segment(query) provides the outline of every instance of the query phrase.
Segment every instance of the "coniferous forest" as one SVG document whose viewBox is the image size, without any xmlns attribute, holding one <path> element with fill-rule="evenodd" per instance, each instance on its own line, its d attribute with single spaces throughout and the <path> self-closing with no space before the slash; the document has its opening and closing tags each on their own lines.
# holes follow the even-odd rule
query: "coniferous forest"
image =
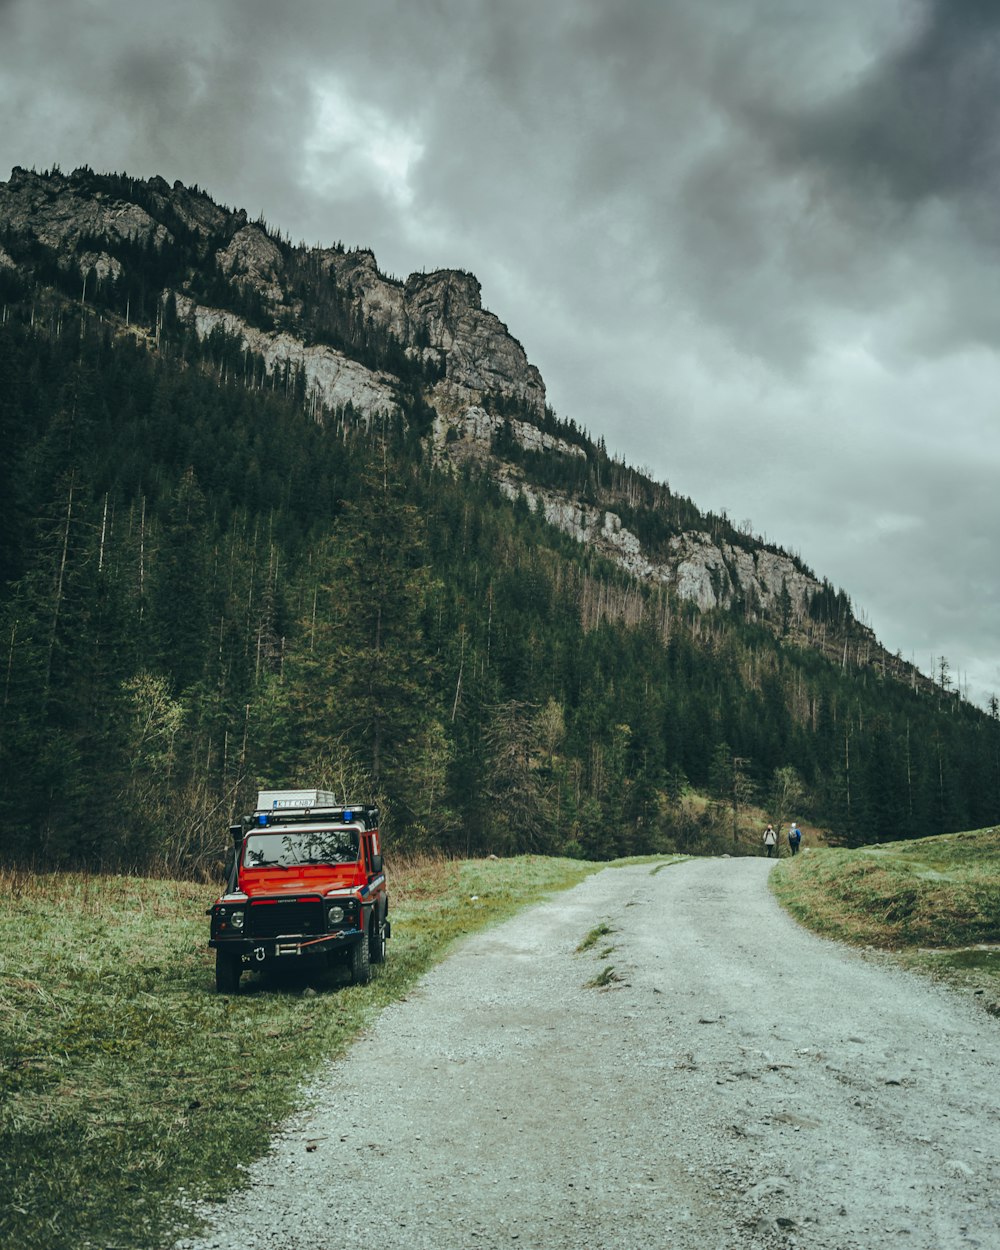
<svg viewBox="0 0 1000 1250">
<path fill-rule="evenodd" d="M 928 690 L 841 666 L 734 611 L 701 612 L 662 589 L 642 585 L 551 527 L 524 502 L 510 503 L 480 467 L 457 473 L 436 466 L 425 447 L 429 416 L 416 387 L 400 387 L 398 416 L 362 422 L 349 409 L 317 422 L 294 376 L 255 378 L 253 361 L 233 369 L 225 336 L 200 342 L 165 313 L 157 337 L 124 333 L 56 298 L 6 316 L 0 331 L 0 437 L 4 514 L 0 567 L 0 788 L 3 859 L 33 864 L 197 873 L 218 860 L 231 816 L 251 808 L 257 786 L 325 785 L 353 799 L 375 796 L 384 806 L 389 844 L 404 851 L 565 853 L 600 859 L 650 851 L 724 849 L 739 841 L 754 806 L 776 821 L 810 820 L 849 844 L 938 833 L 994 823 L 1000 810 L 1000 724 L 944 687 Z"/>
</svg>

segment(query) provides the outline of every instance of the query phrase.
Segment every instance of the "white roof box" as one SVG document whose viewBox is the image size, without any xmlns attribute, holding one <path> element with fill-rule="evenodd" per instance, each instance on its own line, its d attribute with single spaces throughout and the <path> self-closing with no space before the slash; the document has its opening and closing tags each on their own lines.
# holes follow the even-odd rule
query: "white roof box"
<svg viewBox="0 0 1000 1250">
<path fill-rule="evenodd" d="M 330 791 L 315 789 L 301 789 L 299 790 L 263 790 L 258 792 L 257 805 L 257 812 L 287 809 L 308 809 L 338 806 L 335 794 Z"/>
</svg>

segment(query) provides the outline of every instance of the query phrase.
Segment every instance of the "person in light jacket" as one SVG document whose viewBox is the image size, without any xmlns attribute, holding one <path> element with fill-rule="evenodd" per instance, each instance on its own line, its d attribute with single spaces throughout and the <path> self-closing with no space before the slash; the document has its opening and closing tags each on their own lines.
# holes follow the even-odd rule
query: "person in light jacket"
<svg viewBox="0 0 1000 1250">
<path fill-rule="evenodd" d="M 772 825 L 768 824 L 763 836 L 763 841 L 768 858 L 773 857 L 777 843 L 777 835 Z"/>
</svg>

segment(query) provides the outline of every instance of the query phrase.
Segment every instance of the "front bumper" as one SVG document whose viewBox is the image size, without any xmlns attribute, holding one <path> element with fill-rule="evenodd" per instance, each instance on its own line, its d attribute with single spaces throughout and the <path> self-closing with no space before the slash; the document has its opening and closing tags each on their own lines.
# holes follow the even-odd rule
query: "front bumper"
<svg viewBox="0 0 1000 1250">
<path fill-rule="evenodd" d="M 367 935 L 361 928 L 342 929 L 322 936 L 286 935 L 263 938 L 226 936 L 209 938 L 209 947 L 238 956 L 243 964 L 251 966 L 273 960 L 326 954 L 352 945 Z"/>
</svg>

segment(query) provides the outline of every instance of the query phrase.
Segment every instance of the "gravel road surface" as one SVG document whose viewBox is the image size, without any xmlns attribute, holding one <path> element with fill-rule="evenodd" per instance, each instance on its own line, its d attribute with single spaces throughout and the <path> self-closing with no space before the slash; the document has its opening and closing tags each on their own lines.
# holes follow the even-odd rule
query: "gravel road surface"
<svg viewBox="0 0 1000 1250">
<path fill-rule="evenodd" d="M 1000 1023 L 954 992 L 809 934 L 784 915 L 768 891 L 765 859 L 718 859 L 609 869 L 498 927 L 465 941 L 407 997 L 387 1010 L 343 1059 L 323 1066 L 302 1093 L 303 1112 L 284 1127 L 268 1155 L 248 1172 L 247 1189 L 210 1211 L 204 1238 L 180 1243 L 187 1250 L 331 1250 L 350 1245 L 461 1250 L 477 1248 L 747 1250 L 792 1246 L 840 1250 L 943 1250 L 1000 1247 Z M 602 922 L 614 931 L 584 953 L 576 948 Z M 602 989 L 589 984 L 601 974 L 617 978 Z"/>
</svg>

